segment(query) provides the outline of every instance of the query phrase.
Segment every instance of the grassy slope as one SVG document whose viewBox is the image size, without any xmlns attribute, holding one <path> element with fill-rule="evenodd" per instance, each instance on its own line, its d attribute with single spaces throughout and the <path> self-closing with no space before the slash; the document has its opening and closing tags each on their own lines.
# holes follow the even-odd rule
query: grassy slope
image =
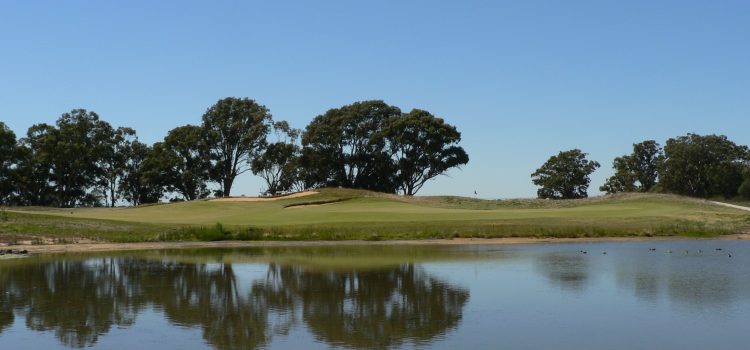
<svg viewBox="0 0 750 350">
<path fill-rule="evenodd" d="M 569 201 L 519 200 L 489 201 L 458 197 L 425 197 L 407 198 L 354 190 L 327 189 L 316 195 L 268 202 L 224 202 L 198 201 L 131 208 L 90 208 L 67 210 L 40 208 L 27 208 L 28 213 L 8 213 L 9 220 L 0 224 L 0 233 L 75 236 L 116 241 L 195 239 L 202 240 L 225 239 L 381 239 L 518 236 L 553 237 L 575 237 L 645 235 L 712 235 L 745 231 L 750 227 L 750 217 L 747 213 L 677 196 L 642 194 L 621 195 Z M 214 227 L 219 221 L 225 228 Z"/>
</svg>

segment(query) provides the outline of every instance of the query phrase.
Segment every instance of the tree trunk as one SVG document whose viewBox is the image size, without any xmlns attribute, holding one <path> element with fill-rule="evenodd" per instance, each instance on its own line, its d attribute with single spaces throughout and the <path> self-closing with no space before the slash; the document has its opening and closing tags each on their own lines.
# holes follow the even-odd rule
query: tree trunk
<svg viewBox="0 0 750 350">
<path fill-rule="evenodd" d="M 110 185 L 110 189 L 111 207 L 114 207 L 115 205 L 115 188 L 114 183 Z"/>
<path fill-rule="evenodd" d="M 233 183 L 234 178 L 225 178 L 223 184 L 223 197 L 229 197 L 230 195 L 231 188 Z"/>
</svg>

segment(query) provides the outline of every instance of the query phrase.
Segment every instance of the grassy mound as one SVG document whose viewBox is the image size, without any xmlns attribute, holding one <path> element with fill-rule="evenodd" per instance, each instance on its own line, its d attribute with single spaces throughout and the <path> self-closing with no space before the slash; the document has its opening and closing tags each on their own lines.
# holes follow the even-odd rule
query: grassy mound
<svg viewBox="0 0 750 350">
<path fill-rule="evenodd" d="M 709 236 L 747 231 L 750 227 L 750 215 L 739 210 L 717 206 L 705 201 L 670 195 L 646 194 L 625 194 L 577 200 L 555 201 L 530 199 L 514 200 L 486 200 L 449 196 L 406 197 L 349 189 L 323 189 L 318 194 L 302 197 L 259 202 L 218 202 L 205 200 L 127 208 L 82 208 L 78 209 L 14 208 L 5 214 L 6 220 L 0 223 L 0 237 L 15 236 L 18 241 L 29 237 L 62 238 L 81 237 L 89 239 L 113 241 L 186 240 L 259 239 L 275 240 L 412 239 L 466 237 L 585 237 L 678 235 Z"/>
</svg>

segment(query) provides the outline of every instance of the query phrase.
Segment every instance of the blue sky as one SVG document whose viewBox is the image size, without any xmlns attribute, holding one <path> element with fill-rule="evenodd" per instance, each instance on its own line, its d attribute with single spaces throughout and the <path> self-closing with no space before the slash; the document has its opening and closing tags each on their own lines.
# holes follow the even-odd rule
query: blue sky
<svg viewBox="0 0 750 350">
<path fill-rule="evenodd" d="M 690 132 L 725 134 L 737 143 L 750 144 L 750 1 L 370 1 L 68 1 L 0 1 L 0 119 L 21 135 L 34 123 L 52 123 L 64 112 L 74 108 L 94 110 L 113 125 L 135 127 L 142 142 L 158 142 L 170 128 L 197 122 L 208 106 L 225 96 L 250 97 L 269 107 L 275 119 L 284 119 L 300 128 L 328 109 L 364 99 L 382 99 L 405 110 L 422 107 L 458 126 L 471 161 L 468 165 L 426 185 L 421 194 L 469 195 L 476 189 L 485 198 L 527 197 L 536 195 L 529 175 L 550 156 L 561 150 L 580 148 L 603 165 L 592 177 L 592 195 L 609 174 L 613 157 L 629 152 L 632 143 L 652 138 L 662 143 L 668 138 Z M 261 188 L 261 181 L 246 173 L 232 193 L 256 194 Z"/>
</svg>

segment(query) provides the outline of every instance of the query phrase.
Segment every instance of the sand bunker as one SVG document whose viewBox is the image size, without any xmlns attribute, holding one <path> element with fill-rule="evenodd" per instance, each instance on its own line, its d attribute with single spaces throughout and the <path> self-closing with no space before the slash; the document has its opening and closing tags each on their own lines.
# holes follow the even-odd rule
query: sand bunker
<svg viewBox="0 0 750 350">
<path fill-rule="evenodd" d="M 336 201 L 336 202 L 323 203 L 307 204 L 303 204 L 287 206 L 283 209 L 288 209 L 305 208 L 322 206 L 326 205 L 330 205 L 338 203 L 340 203 L 340 201 Z"/>
<path fill-rule="evenodd" d="M 303 192 L 299 192 L 283 196 L 271 197 L 233 197 L 212 199 L 208 201 L 217 202 L 253 202 L 272 201 L 302 197 L 317 194 L 320 192 L 312 191 L 305 191 Z"/>
</svg>

